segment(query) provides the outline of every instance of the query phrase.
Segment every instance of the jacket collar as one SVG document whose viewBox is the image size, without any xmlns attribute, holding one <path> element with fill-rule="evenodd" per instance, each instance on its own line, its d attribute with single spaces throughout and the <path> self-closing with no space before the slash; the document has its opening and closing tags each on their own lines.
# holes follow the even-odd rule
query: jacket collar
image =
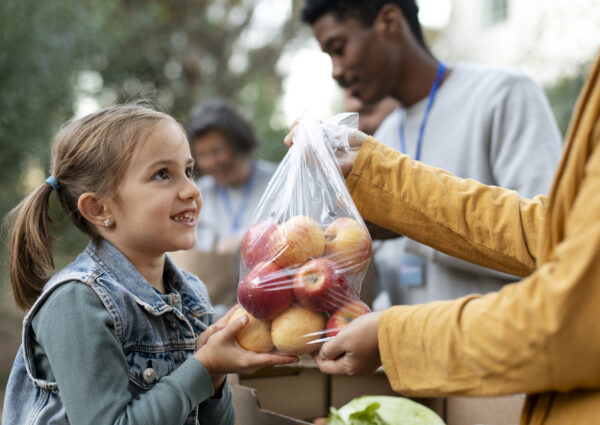
<svg viewBox="0 0 600 425">
<path fill-rule="evenodd" d="M 151 310 L 157 315 L 174 309 L 164 301 L 159 291 L 152 287 L 120 250 L 106 240 L 102 240 L 97 243 L 91 240 L 84 252 L 101 266 L 103 270 L 135 297 L 136 301 L 147 310 Z M 170 291 L 177 291 L 182 298 L 183 303 L 187 309 L 191 310 L 194 314 L 199 316 L 213 311 L 207 296 L 189 280 L 173 262 L 166 255 L 164 275 L 165 285 Z"/>
</svg>

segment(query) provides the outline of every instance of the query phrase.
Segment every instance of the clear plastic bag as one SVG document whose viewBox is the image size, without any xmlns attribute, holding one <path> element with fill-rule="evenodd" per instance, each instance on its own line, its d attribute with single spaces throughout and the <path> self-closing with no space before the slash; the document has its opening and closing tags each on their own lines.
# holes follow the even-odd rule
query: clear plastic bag
<svg viewBox="0 0 600 425">
<path fill-rule="evenodd" d="M 347 323 L 370 309 L 359 297 L 361 284 L 372 256 L 372 243 L 368 230 L 352 200 L 336 163 L 334 151 L 338 149 L 348 149 L 348 129 L 357 127 L 358 114 L 339 114 L 323 124 L 307 113 L 300 117 L 293 136 L 293 143 L 268 185 L 253 215 L 250 227 L 242 239 L 238 301 L 243 308 L 235 317 L 245 312 L 249 314 L 250 323 L 238 336 L 238 342 L 247 349 L 260 352 L 275 351 L 288 354 L 302 354 L 318 350 L 322 342 L 332 337 Z"/>
</svg>

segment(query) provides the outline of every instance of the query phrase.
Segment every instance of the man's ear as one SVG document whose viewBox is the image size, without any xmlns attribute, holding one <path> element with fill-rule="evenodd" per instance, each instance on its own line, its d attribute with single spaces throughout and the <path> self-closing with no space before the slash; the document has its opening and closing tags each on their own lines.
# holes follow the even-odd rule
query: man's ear
<svg viewBox="0 0 600 425">
<path fill-rule="evenodd" d="M 374 23 L 374 27 L 382 34 L 388 37 L 401 35 L 404 28 L 407 24 L 406 20 L 401 10 L 395 5 L 391 4 L 387 4 L 382 7 L 377 16 Z"/>
<path fill-rule="evenodd" d="M 112 221 L 110 210 L 105 204 L 101 202 L 95 194 L 90 192 L 86 192 L 79 197 L 77 204 L 78 209 L 82 216 L 90 223 L 96 226 L 104 227 L 104 220 L 108 219 Z"/>
</svg>

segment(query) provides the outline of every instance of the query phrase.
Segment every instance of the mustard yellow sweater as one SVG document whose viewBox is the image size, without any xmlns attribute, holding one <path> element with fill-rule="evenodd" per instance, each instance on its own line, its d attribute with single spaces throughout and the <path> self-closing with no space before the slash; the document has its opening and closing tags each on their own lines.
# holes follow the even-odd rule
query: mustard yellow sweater
<svg viewBox="0 0 600 425">
<path fill-rule="evenodd" d="M 416 306 L 395 306 L 384 312 L 379 325 L 379 347 L 386 374 L 395 390 L 406 395 L 423 396 L 465 395 L 482 396 L 525 392 L 529 394 L 522 416 L 521 424 L 541 425 L 591 424 L 600 423 L 600 58 L 594 66 L 573 117 L 564 152 L 549 196 L 538 196 L 531 200 L 520 199 L 517 192 L 483 185 L 417 162 L 369 138 L 362 147 L 347 182 L 359 210 L 366 219 L 462 259 L 523 277 L 521 282 L 504 287 L 500 292 Z"/>
</svg>

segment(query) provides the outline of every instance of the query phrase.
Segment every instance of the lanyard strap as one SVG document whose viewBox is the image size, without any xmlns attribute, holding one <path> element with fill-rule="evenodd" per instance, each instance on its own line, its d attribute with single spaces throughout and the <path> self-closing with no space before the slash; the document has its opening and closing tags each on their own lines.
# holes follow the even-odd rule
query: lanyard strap
<svg viewBox="0 0 600 425">
<path fill-rule="evenodd" d="M 251 172 L 249 178 L 244 184 L 242 195 L 242 200 L 236 211 L 234 213 L 227 188 L 218 184 L 219 194 L 222 202 L 228 215 L 231 219 L 231 234 L 236 233 L 240 228 L 242 220 L 247 208 L 248 200 L 249 200 L 253 184 L 255 171 L 254 162 L 251 168 Z"/>
<path fill-rule="evenodd" d="M 427 122 L 430 111 L 446 68 L 444 63 L 440 61 L 439 65 L 437 75 L 430 92 L 422 121 L 419 129 L 419 133 L 417 141 L 416 154 L 413 159 L 420 160 L 422 143 Z M 401 152 L 406 155 L 407 151 L 404 133 L 404 122 L 406 118 L 406 112 L 404 109 L 404 115 L 402 118 L 399 131 L 400 135 Z"/>
</svg>

